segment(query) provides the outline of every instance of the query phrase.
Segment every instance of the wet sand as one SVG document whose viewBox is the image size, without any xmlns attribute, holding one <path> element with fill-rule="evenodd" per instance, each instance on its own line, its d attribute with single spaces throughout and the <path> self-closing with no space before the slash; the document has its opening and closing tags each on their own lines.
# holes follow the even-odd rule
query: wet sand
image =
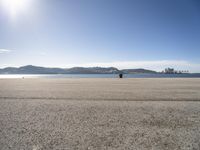
<svg viewBox="0 0 200 150">
<path fill-rule="evenodd" d="M 168 150 L 179 149 L 195 149 L 200 150 L 200 79 L 180 79 L 175 79 L 82 79 L 0 79 L 0 147 L 5 150 L 10 149 L 32 149 L 36 150 L 43 149 L 116 149 L 142 149 L 146 150 L 153 149 L 157 150 L 164 149 Z"/>
</svg>

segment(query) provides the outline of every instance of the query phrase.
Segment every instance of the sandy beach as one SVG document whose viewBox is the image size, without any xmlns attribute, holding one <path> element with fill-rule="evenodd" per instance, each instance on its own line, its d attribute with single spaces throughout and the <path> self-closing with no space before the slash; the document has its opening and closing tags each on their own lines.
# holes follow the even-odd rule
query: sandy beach
<svg viewBox="0 0 200 150">
<path fill-rule="evenodd" d="M 180 150 L 200 150 L 200 79 L 180 78 L 166 79 L 164 79 L 0 79 L 0 146 L 2 150 L 13 149 L 32 150 L 55 149 L 71 150 L 76 149 L 93 149 L 97 150 L 106 149 L 116 149 L 120 150 L 125 149 L 152 150 Z"/>
</svg>

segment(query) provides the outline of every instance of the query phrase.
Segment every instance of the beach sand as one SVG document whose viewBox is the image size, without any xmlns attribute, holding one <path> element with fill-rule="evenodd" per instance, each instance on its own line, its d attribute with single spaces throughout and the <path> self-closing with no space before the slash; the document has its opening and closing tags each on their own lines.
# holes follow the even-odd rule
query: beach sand
<svg viewBox="0 0 200 150">
<path fill-rule="evenodd" d="M 79 149 L 94 149 L 98 150 L 105 149 L 116 149 L 121 150 L 125 149 L 154 150 L 171 150 L 175 149 L 180 150 L 200 150 L 200 79 L 186 79 L 174 78 L 172 79 L 0 79 L 0 149 L 6 150 L 11 149 L 31 150 L 56 149 L 70 150 Z"/>
</svg>

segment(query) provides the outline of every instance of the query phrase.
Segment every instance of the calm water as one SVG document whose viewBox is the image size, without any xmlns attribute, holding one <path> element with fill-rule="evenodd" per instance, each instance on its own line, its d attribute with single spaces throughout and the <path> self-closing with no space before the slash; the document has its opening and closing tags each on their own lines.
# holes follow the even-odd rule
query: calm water
<svg viewBox="0 0 200 150">
<path fill-rule="evenodd" d="M 6 78 L 118 78 L 118 74 L 61 74 L 63 75 L 59 74 L 40 74 L 18 75 L 15 74 L 11 75 L 0 75 L 0 77 L 1 79 Z M 200 73 L 198 74 L 124 74 L 124 78 L 200 78 Z"/>
</svg>

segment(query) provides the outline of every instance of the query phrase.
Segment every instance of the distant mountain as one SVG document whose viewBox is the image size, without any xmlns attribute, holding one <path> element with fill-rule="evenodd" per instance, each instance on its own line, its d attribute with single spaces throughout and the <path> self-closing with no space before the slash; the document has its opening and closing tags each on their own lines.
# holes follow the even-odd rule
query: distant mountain
<svg viewBox="0 0 200 150">
<path fill-rule="evenodd" d="M 112 74 L 117 73 L 120 71 L 116 68 L 112 67 L 107 68 L 97 67 L 90 67 L 86 68 L 82 67 L 72 67 L 74 68 L 66 69 L 66 73 L 71 74 Z"/>
<path fill-rule="evenodd" d="M 141 69 L 130 69 L 118 70 L 117 68 L 111 67 L 106 68 L 100 67 L 75 67 L 66 69 L 60 68 L 49 68 L 36 66 L 28 65 L 27 66 L 19 67 L 20 68 L 13 67 L 9 67 L 2 69 L 0 69 L 0 74 L 114 74 L 123 73 L 127 74 L 140 73 L 157 73 L 157 72 L 149 70 Z"/>
<path fill-rule="evenodd" d="M 149 73 L 154 74 L 158 72 L 150 70 L 142 69 L 125 69 L 121 70 L 121 71 L 126 74 L 130 74 L 143 73 Z"/>
<path fill-rule="evenodd" d="M 35 66 L 29 65 L 27 66 L 20 67 L 18 68 L 14 68 L 10 67 L 6 68 L 0 70 L 0 74 L 61 74 L 65 73 L 65 70 L 64 69 L 56 68 L 48 68 Z"/>
</svg>

